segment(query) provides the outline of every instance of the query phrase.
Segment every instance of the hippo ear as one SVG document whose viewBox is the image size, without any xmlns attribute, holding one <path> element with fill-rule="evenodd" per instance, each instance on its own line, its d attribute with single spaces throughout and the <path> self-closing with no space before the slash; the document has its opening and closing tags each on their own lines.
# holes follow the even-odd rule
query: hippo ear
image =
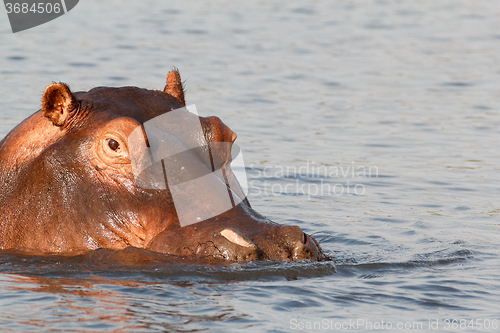
<svg viewBox="0 0 500 333">
<path fill-rule="evenodd" d="M 52 121 L 55 126 L 62 126 L 66 124 L 74 110 L 78 107 L 78 102 L 66 84 L 60 83 L 55 83 L 47 87 L 42 98 L 42 109 L 43 115 Z"/>
<path fill-rule="evenodd" d="M 168 73 L 167 77 L 167 81 L 164 90 L 164 92 L 170 94 L 181 102 L 184 107 L 186 105 L 184 97 L 184 91 L 180 75 L 177 69 L 175 69 Z"/>
</svg>

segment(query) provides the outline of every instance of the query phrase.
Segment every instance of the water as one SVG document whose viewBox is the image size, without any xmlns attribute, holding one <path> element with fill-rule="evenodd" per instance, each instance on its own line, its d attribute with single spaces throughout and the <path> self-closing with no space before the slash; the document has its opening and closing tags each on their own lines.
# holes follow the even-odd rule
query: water
<svg viewBox="0 0 500 333">
<path fill-rule="evenodd" d="M 64 81 L 75 90 L 86 90 L 98 85 L 119 86 L 131 85 L 162 90 L 166 73 L 175 65 L 186 82 L 188 104 L 196 104 L 201 115 L 217 115 L 238 134 L 250 180 L 250 199 L 255 209 L 279 223 L 299 225 L 308 232 L 318 232 L 324 249 L 336 257 L 333 262 L 279 263 L 273 262 L 221 265 L 185 263 L 153 254 L 100 252 L 72 259 L 25 257 L 4 253 L 0 258 L 0 327 L 8 331 L 52 330 L 61 331 L 248 331 L 259 332 L 376 330 L 381 331 L 496 331 L 500 304 L 499 262 L 500 120 L 498 81 L 500 77 L 500 8 L 495 1 L 316 1 L 308 4 L 298 1 L 234 2 L 82 1 L 70 13 L 46 25 L 13 35 L 5 15 L 0 21 L 0 108 L 0 137 L 39 107 L 42 91 L 52 81 Z"/>
</svg>

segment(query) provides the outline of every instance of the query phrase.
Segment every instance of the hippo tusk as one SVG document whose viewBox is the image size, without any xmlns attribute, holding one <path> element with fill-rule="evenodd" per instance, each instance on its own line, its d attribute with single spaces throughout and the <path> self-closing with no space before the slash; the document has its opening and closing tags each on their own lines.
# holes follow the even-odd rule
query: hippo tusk
<svg viewBox="0 0 500 333">
<path fill-rule="evenodd" d="M 221 235 L 231 242 L 241 246 L 244 247 L 256 247 L 252 242 L 248 241 L 245 237 L 234 231 L 230 229 L 225 229 L 219 233 L 221 234 Z"/>
</svg>

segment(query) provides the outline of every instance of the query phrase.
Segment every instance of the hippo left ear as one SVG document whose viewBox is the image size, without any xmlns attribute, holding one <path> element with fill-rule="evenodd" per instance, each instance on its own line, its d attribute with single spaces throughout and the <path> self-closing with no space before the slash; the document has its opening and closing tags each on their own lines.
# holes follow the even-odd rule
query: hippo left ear
<svg viewBox="0 0 500 333">
<path fill-rule="evenodd" d="M 55 126 L 64 126 L 70 118 L 74 111 L 78 106 L 78 102 L 66 84 L 62 83 L 55 83 L 47 87 L 42 98 L 42 109 L 43 115 L 52 121 Z"/>
<path fill-rule="evenodd" d="M 167 76 L 167 80 L 166 84 L 164 88 L 164 92 L 169 94 L 179 100 L 182 104 L 184 106 L 186 105 L 184 97 L 184 91 L 180 75 L 177 69 L 175 69 L 170 72 L 169 72 Z"/>
</svg>

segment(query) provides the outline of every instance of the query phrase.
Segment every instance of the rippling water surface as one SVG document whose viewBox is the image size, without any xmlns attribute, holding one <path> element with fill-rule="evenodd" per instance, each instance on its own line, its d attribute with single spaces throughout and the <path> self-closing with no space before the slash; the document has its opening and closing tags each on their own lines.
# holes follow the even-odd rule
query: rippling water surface
<svg viewBox="0 0 500 333">
<path fill-rule="evenodd" d="M 165 75 L 175 65 L 186 82 L 188 104 L 196 104 L 201 115 L 217 115 L 237 133 L 249 174 L 250 200 L 257 211 L 280 223 L 298 225 L 321 240 L 323 248 L 336 258 L 333 262 L 256 262 L 241 264 L 196 264 L 141 251 L 116 252 L 104 250 L 74 258 L 21 256 L 4 252 L 0 257 L 0 327 L 7 331 L 51 330 L 60 331 L 265 331 L 269 332 L 359 330 L 402 331 L 409 327 L 426 331 L 498 331 L 499 310 L 500 152 L 500 7 L 496 1 L 332 1 L 299 2 L 104 1 L 86 0 L 58 20 L 12 35 L 6 15 L 0 12 L 0 137 L 38 108 L 44 87 L 54 81 L 66 82 L 75 90 L 87 90 L 97 85 L 163 88 Z"/>
</svg>

